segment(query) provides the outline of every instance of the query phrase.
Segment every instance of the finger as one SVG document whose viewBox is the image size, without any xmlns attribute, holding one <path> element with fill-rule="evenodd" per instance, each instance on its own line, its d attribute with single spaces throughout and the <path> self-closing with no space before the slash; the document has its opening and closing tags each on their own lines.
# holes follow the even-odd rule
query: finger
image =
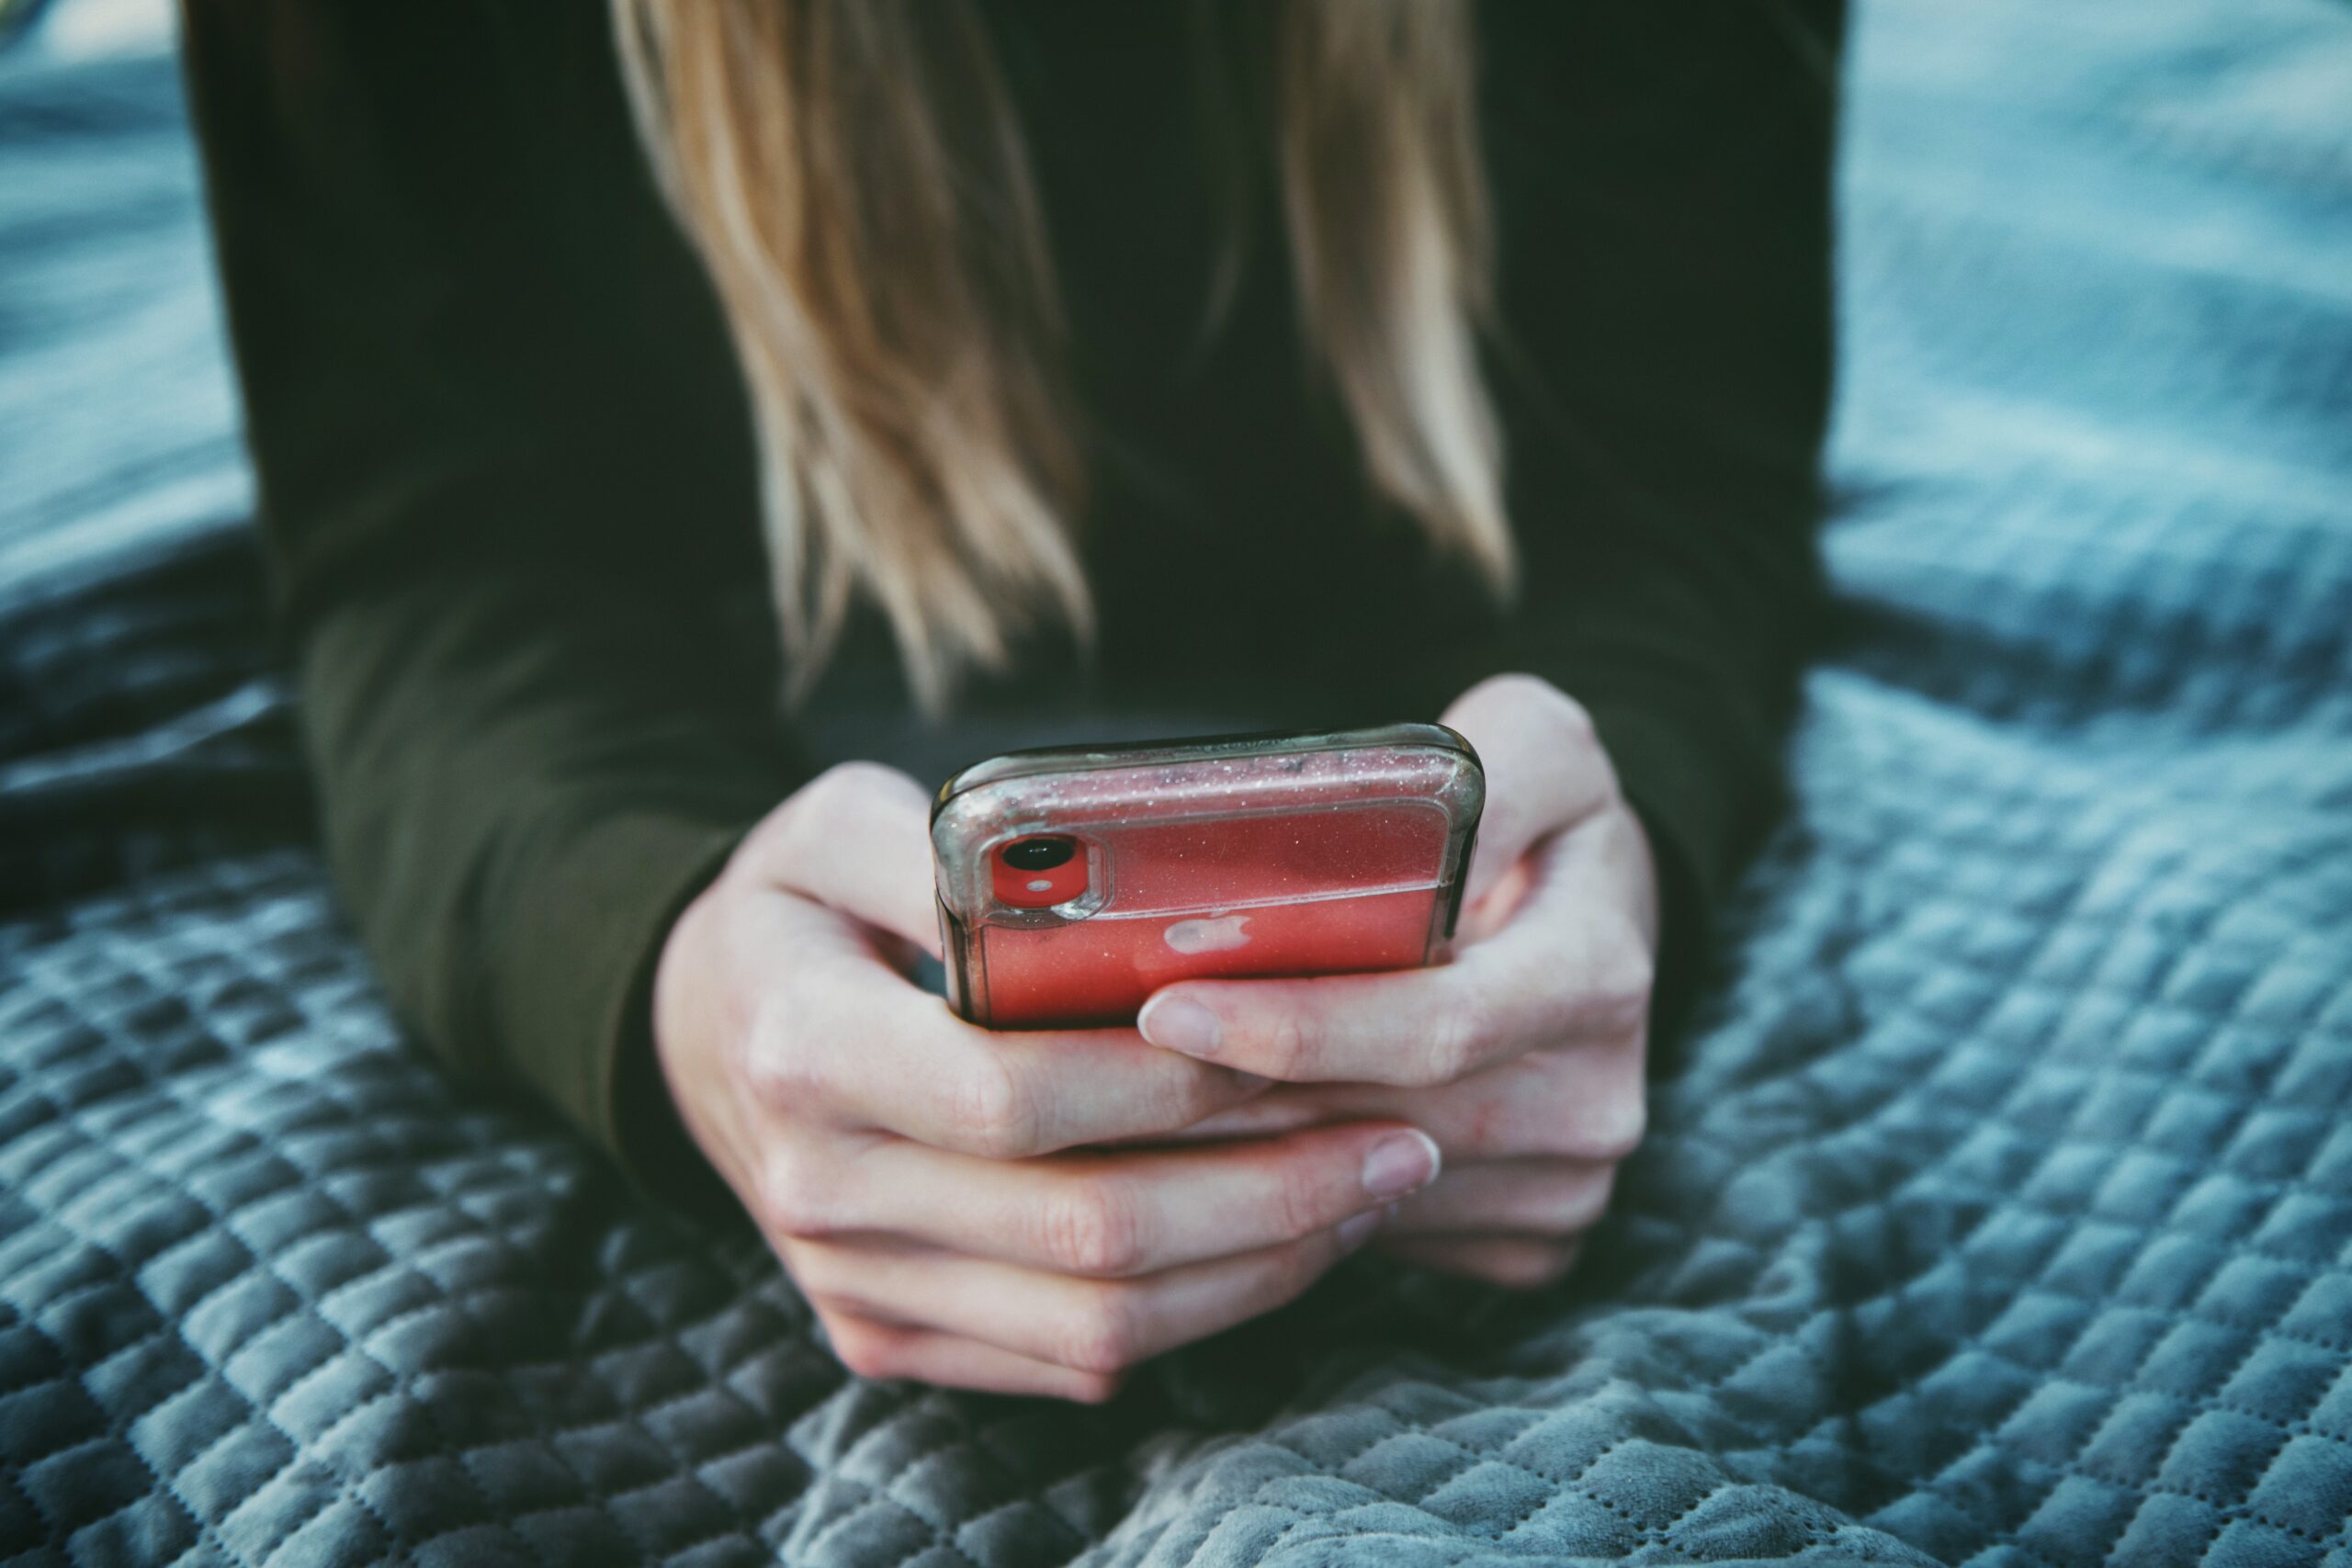
<svg viewBox="0 0 2352 1568">
<path fill-rule="evenodd" d="M 1371 1237 L 1379 1216 L 1369 1213 L 1307 1240 L 1131 1280 L 1098 1280 L 1035 1270 L 985 1258 L 820 1243 L 790 1243 L 787 1258 L 796 1280 L 811 1300 L 829 1311 L 907 1324 L 974 1338 L 1012 1353 L 1093 1374 L 1114 1374 L 1162 1352 L 1255 1317 L 1297 1296 L 1343 1255 Z"/>
<path fill-rule="evenodd" d="M 1464 897 L 1465 904 L 1479 903 L 1539 840 L 1599 811 L 1616 793 L 1615 778 L 1583 708 L 1549 682 L 1528 675 L 1502 675 L 1479 682 L 1450 705 L 1441 720 L 1470 740 L 1479 756 L 1487 789 Z"/>
<path fill-rule="evenodd" d="M 1275 1085 L 1268 1091 L 1183 1127 L 1140 1141 L 1158 1146 L 1209 1144 L 1272 1137 L 1335 1122 L 1365 1119 L 1348 1117 L 1338 1111 L 1343 1086 Z M 1424 1091 L 1381 1090 L 1392 1096 L 1392 1103 L 1401 1103 Z M 1385 1110 L 1374 1120 L 1403 1119 Z"/>
<path fill-rule="evenodd" d="M 1156 992 L 1138 1016 L 1139 1030 L 1153 1044 L 1286 1083 L 1348 1081 L 1424 1086 L 1448 1082 L 1531 1049 L 1626 1035 L 1646 1018 L 1653 964 L 1642 902 L 1612 883 L 1623 852 L 1611 831 L 1566 834 L 1542 856 L 1527 901 L 1503 931 L 1435 968 L 1364 976 L 1181 982 Z"/>
<path fill-rule="evenodd" d="M 1227 1069 L 1148 1046 L 1133 1029 L 999 1032 L 968 1024 L 870 953 L 834 952 L 808 964 L 786 1008 L 778 1008 L 754 1028 L 746 1067 L 755 1094 L 777 1113 L 820 1114 L 852 1126 L 888 1132 L 931 1145 L 995 1159 L 1021 1158 L 1093 1143 L 1166 1133 L 1263 1091 L 1264 1085 Z M 778 951 L 808 959 L 808 950 L 786 946 Z"/>
<path fill-rule="evenodd" d="M 1597 1223 L 1605 1212 L 1613 1182 L 1614 1168 L 1605 1164 L 1553 1160 L 1513 1160 L 1464 1166 L 1448 1172 L 1444 1179 L 1403 1202 L 1383 1226 L 1384 1236 L 1476 1236 L 1503 1235 L 1544 1239 L 1575 1235 Z"/>
<path fill-rule="evenodd" d="M 1394 1122 L 1329 1126 L 1279 1138 L 1179 1150 L 1064 1156 L 1040 1160 L 989 1161 L 900 1141 L 872 1149 L 857 1160 L 858 1189 L 806 1228 L 785 1227 L 804 1239 L 856 1231 L 878 1232 L 1054 1272 L 1100 1278 L 1132 1277 L 1301 1240 L 1423 1190 L 1437 1177 L 1442 1156 L 1428 1134 Z"/>
<path fill-rule="evenodd" d="M 1424 1237 L 1403 1236 L 1382 1240 L 1382 1251 L 1403 1261 L 1510 1288 L 1535 1289 L 1556 1282 L 1573 1269 L 1578 1252 L 1577 1243 L 1504 1237 L 1437 1240 Z"/>
<path fill-rule="evenodd" d="M 999 1393 L 1059 1398 L 1085 1404 L 1099 1404 L 1116 1393 L 1121 1381 L 1117 1376 L 1080 1371 L 949 1334 L 837 1314 L 826 1318 L 828 1337 L 837 1356 L 856 1375 L 875 1380 L 899 1379 Z"/>
<path fill-rule="evenodd" d="M 938 958 L 941 947 L 929 829 L 930 795 L 912 778 L 894 769 L 868 761 L 837 764 L 805 785 L 762 826 L 750 849 L 760 874 L 773 884 L 888 931 Z"/>
<path fill-rule="evenodd" d="M 1207 1140 L 1268 1136 L 1337 1121 L 1408 1119 L 1437 1140 L 1447 1160 L 1463 1163 L 1504 1159 L 1561 1158 L 1614 1165 L 1638 1148 L 1645 1125 L 1645 1031 L 1623 1039 L 1533 1051 L 1447 1086 L 1441 1091 L 1360 1084 L 1284 1086 L 1206 1118 L 1169 1137 Z"/>
</svg>

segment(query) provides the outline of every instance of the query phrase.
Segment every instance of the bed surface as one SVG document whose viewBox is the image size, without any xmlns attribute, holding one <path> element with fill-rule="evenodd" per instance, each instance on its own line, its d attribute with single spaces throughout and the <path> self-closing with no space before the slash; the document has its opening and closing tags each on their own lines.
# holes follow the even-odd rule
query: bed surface
<svg viewBox="0 0 2352 1568">
<path fill-rule="evenodd" d="M 282 836 L 304 790 L 245 522 L 250 507 L 174 66 L 154 46 L 0 52 L 0 1553 L 33 1562 L 363 1563 L 1279 1564 L 1736 1561 L 2037 1565 L 2352 1562 L 2352 10 L 2332 0 L 1860 1 L 1844 180 L 1844 356 L 1829 549 L 1846 623 L 1839 653 L 1814 674 L 1792 755 L 1797 803 L 1725 927 L 1722 987 L 1655 1100 L 1654 1131 L 1585 1267 L 1562 1289 L 1520 1301 L 1355 1264 L 1294 1310 L 1157 1365 L 1112 1406 L 1085 1411 L 850 1381 L 813 1337 L 810 1315 L 746 1233 L 699 1233 L 645 1206 L 546 1116 L 451 1089 L 391 1026 L 308 843 Z"/>
</svg>

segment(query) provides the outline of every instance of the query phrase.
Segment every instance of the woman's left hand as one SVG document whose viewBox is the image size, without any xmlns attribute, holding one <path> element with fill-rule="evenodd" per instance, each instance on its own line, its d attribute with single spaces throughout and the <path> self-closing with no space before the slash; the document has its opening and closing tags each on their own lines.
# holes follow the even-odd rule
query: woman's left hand
<svg viewBox="0 0 2352 1568">
<path fill-rule="evenodd" d="M 1408 1120 L 1437 1138 L 1445 1157 L 1439 1181 L 1393 1212 L 1380 1236 L 1385 1250 L 1430 1267 L 1519 1287 L 1551 1282 L 1573 1266 L 1581 1235 L 1605 1210 L 1616 1166 L 1637 1146 L 1645 1123 L 1645 1061 L 1658 916 L 1657 876 L 1649 844 L 1582 707 L 1548 682 L 1525 675 L 1489 678 L 1455 701 L 1442 717 L 1477 748 L 1488 790 L 1453 961 L 1423 971 L 1303 979 L 1179 982 L 1154 994 L 1138 1022 L 1151 1043 L 1286 1085 L 1189 1129 L 1187 1136 L 1243 1136 L 1345 1118 Z"/>
</svg>

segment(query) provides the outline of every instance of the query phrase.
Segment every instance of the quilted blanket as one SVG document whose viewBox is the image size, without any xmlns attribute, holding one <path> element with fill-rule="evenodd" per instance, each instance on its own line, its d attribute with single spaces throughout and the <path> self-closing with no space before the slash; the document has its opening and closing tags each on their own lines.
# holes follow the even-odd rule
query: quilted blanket
<svg viewBox="0 0 2352 1568">
<path fill-rule="evenodd" d="M 1830 550 L 1846 635 L 1808 684 L 1791 815 L 1722 930 L 1721 982 L 1656 1090 L 1654 1130 L 1583 1269 L 1554 1292 L 1512 1299 L 1361 1261 L 1274 1318 L 1166 1359 L 1110 1406 L 1083 1410 L 849 1379 L 756 1241 L 653 1211 L 542 1113 L 451 1088 L 391 1025 L 309 844 L 286 687 L 274 671 L 182 107 L 167 51 L 66 23 L 124 9 L 70 0 L 0 63 L 0 1551 L 30 1562 L 1029 1565 L 1786 1562 L 2007 1565 L 2352 1562 L 2352 11 L 2335 0 L 1860 0 L 1843 176 L 1843 369 Z"/>
</svg>

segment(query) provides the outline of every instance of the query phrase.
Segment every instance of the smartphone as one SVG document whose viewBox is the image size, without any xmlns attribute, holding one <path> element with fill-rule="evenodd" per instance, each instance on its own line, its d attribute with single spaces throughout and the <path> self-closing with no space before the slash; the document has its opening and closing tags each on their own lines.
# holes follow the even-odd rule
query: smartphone
<svg viewBox="0 0 2352 1568">
<path fill-rule="evenodd" d="M 1158 987 L 1185 978 L 1320 975 L 1408 968 L 1435 961 L 1453 932 L 1485 793 L 1482 768 L 1469 742 L 1442 725 L 1408 724 L 1345 732 L 1236 737 L 1008 753 L 961 770 L 941 787 L 930 818 L 949 1001 L 964 1018 L 995 1029 L 1125 1023 Z"/>
</svg>

